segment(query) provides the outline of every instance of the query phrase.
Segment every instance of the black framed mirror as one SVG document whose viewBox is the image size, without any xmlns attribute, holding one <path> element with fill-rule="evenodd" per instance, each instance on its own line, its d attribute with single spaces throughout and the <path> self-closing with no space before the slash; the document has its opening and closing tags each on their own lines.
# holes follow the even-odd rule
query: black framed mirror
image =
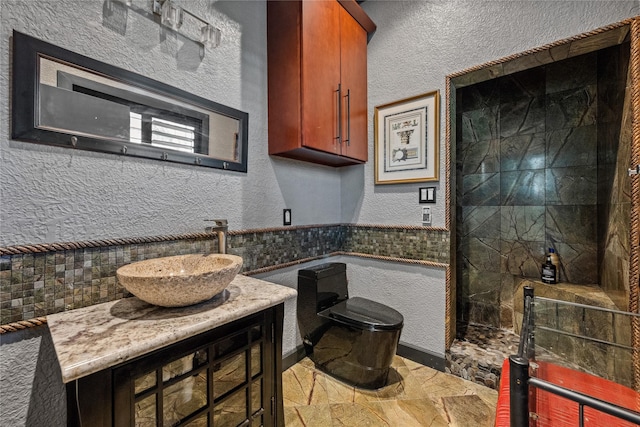
<svg viewBox="0 0 640 427">
<path fill-rule="evenodd" d="M 247 172 L 248 113 L 209 100 L 146 77 L 81 55 L 18 32 L 13 31 L 13 46 L 12 138 L 16 140 L 167 161 L 243 172 Z"/>
</svg>

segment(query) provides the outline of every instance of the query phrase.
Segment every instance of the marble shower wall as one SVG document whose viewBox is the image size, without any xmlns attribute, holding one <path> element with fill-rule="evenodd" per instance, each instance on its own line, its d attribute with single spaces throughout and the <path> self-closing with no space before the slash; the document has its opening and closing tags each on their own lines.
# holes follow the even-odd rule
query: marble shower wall
<svg viewBox="0 0 640 427">
<path fill-rule="evenodd" d="M 613 99 L 619 86 L 607 86 L 605 95 L 599 94 L 598 74 L 599 52 L 587 54 L 459 89 L 456 94 L 457 224 L 457 315 L 459 324 L 473 323 L 498 327 L 511 327 L 513 322 L 513 292 L 520 278 L 538 279 L 547 248 L 554 247 L 562 260 L 561 280 L 577 284 L 598 284 L 598 231 L 598 191 L 611 192 L 611 185 L 598 185 L 598 95 Z M 617 154 L 617 141 L 612 141 L 610 150 Z"/>
<path fill-rule="evenodd" d="M 630 96 L 625 96 L 625 87 L 631 85 L 628 69 L 630 51 L 628 43 L 617 47 L 600 51 L 598 59 L 598 188 L 598 221 L 600 225 L 598 231 L 600 278 L 600 285 L 619 310 L 627 311 L 629 302 L 630 219 L 631 205 L 631 196 L 630 181 L 626 171 L 630 166 L 632 133 Z"/>
</svg>

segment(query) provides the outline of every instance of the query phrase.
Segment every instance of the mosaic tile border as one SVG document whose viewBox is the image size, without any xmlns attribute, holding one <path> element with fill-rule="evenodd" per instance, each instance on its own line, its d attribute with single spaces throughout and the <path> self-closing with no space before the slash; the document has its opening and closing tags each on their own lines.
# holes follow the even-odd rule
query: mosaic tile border
<svg viewBox="0 0 640 427">
<path fill-rule="evenodd" d="M 345 251 L 379 256 L 430 261 L 437 263 L 449 264 L 449 246 L 450 235 L 449 231 L 443 228 L 427 227 L 402 227 L 391 228 L 383 226 L 367 225 L 345 225 Z"/>
<path fill-rule="evenodd" d="M 117 282 L 115 271 L 122 265 L 151 258 L 194 253 L 211 253 L 217 251 L 217 234 L 198 233 L 193 235 L 149 237 L 145 238 L 4 247 L 0 248 L 0 325 L 22 322 L 32 326 L 44 321 L 42 317 L 50 314 L 115 300 L 128 296 L 128 292 Z M 229 253 L 240 255 L 244 260 L 243 272 L 249 274 L 267 269 L 274 269 L 339 253 L 404 262 L 417 263 L 444 268 L 448 266 L 449 232 L 443 228 L 376 225 L 333 224 L 232 231 L 228 233 Z M 11 330 L 0 327 L 0 333 Z M 36 317 L 38 322 L 25 322 Z"/>
<path fill-rule="evenodd" d="M 165 256 L 195 253 L 209 253 L 215 246 L 215 238 L 213 242 L 204 240 L 156 242 L 115 246 L 85 248 L 32 253 L 23 253 L 0 256 L 0 324 L 10 323 L 86 306 L 120 299 L 129 294 L 117 282 L 115 274 L 118 267 L 133 262 Z"/>
</svg>

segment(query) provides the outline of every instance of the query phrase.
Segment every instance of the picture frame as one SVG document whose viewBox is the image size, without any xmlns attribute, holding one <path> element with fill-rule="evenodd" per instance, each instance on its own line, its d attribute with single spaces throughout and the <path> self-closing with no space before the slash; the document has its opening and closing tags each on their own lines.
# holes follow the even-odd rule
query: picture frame
<svg viewBox="0 0 640 427">
<path fill-rule="evenodd" d="M 439 91 L 432 91 L 427 93 L 377 106 L 374 109 L 375 184 L 391 184 L 434 181 L 438 181 L 439 151 L 439 114 L 440 102 Z"/>
</svg>

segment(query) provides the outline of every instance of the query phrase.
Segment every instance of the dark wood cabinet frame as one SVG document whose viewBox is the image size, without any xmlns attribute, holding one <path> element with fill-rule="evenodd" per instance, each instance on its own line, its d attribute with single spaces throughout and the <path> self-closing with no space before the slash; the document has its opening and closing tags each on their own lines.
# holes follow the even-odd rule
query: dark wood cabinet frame
<svg viewBox="0 0 640 427">
<path fill-rule="evenodd" d="M 113 427 L 134 426 L 135 397 L 134 386 L 135 379 L 151 371 L 159 369 L 171 362 L 201 349 L 208 349 L 208 362 L 197 367 L 186 375 L 207 370 L 208 403 L 202 408 L 181 421 L 181 425 L 208 413 L 210 426 L 216 426 L 212 421 L 215 404 L 224 404 L 224 399 L 236 393 L 246 391 L 248 407 L 245 412 L 246 418 L 239 426 L 251 424 L 253 414 L 255 418 L 262 417 L 263 426 L 284 426 L 281 373 L 282 369 L 282 333 L 285 304 L 281 304 L 163 348 L 113 367 L 98 372 L 67 384 L 67 426 Z M 213 372 L 220 361 L 243 351 L 250 353 L 252 345 L 262 345 L 261 358 L 261 368 L 259 374 L 252 376 L 248 365 L 246 382 L 228 392 L 214 402 L 213 389 Z M 248 334 L 248 341 L 229 353 L 217 358 L 214 353 L 214 347 L 231 337 L 243 334 Z M 251 408 L 250 390 L 251 384 L 256 381 L 262 381 L 262 408 Z M 259 338 L 251 339 L 251 329 L 260 326 L 262 332 Z M 160 378 L 156 387 L 160 388 L 164 386 Z M 156 421 L 161 425 L 162 419 L 156 416 Z M 157 401 L 161 400 L 162 393 L 160 389 Z M 249 366 L 251 362 L 249 358 L 244 360 Z M 163 411 L 157 409 L 158 416 Z"/>
</svg>

